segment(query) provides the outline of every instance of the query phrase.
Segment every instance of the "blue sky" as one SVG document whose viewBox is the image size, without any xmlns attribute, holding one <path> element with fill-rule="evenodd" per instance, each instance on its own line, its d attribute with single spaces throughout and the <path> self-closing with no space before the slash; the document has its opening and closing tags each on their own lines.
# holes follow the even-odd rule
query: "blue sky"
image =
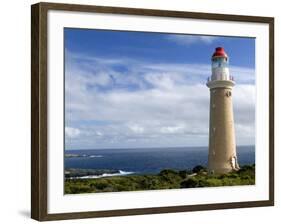
<svg viewBox="0 0 281 224">
<path fill-rule="evenodd" d="M 211 75 L 211 69 L 210 58 L 216 47 L 220 46 L 224 47 L 230 58 L 230 73 L 235 77 L 236 83 L 234 91 L 234 110 L 237 143 L 241 145 L 254 144 L 255 70 L 255 40 L 251 38 L 223 37 L 195 35 L 182 35 L 155 33 L 75 29 L 66 28 L 64 32 L 65 36 L 65 117 L 66 149 L 126 148 L 149 147 L 200 146 L 207 146 L 208 142 L 209 100 L 209 90 L 205 85 L 207 77 Z"/>
</svg>

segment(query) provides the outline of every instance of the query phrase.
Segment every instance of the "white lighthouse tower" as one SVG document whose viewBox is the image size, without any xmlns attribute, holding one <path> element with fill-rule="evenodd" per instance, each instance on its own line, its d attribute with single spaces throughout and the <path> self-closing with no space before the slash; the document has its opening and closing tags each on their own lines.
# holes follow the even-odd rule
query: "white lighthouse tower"
<svg viewBox="0 0 281 224">
<path fill-rule="evenodd" d="M 234 87 L 235 83 L 232 76 L 230 76 L 228 66 L 229 60 L 227 55 L 222 47 L 217 47 L 214 54 L 212 56 L 212 74 L 207 83 L 210 90 L 210 107 L 209 140 L 208 173 L 225 173 L 239 169 L 236 152 L 236 148 L 234 124 L 233 112 L 232 97 L 232 88 Z"/>
</svg>

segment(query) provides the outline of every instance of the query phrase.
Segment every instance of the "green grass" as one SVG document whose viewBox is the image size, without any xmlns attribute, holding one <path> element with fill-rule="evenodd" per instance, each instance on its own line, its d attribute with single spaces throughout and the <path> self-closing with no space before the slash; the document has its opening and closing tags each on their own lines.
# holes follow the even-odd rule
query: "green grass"
<svg viewBox="0 0 281 224">
<path fill-rule="evenodd" d="M 227 174 L 215 175 L 209 175 L 204 167 L 200 166 L 196 166 L 191 170 L 182 170 L 180 171 L 168 169 L 162 170 L 159 174 L 153 175 L 137 175 L 123 176 L 107 177 L 96 179 L 65 179 L 65 193 L 68 194 L 89 193 L 100 192 L 109 192 L 132 191 L 166 189 L 192 188 L 201 187 L 233 186 L 236 185 L 255 185 L 255 165 L 247 165 L 242 167 L 239 171 L 235 171 Z"/>
</svg>

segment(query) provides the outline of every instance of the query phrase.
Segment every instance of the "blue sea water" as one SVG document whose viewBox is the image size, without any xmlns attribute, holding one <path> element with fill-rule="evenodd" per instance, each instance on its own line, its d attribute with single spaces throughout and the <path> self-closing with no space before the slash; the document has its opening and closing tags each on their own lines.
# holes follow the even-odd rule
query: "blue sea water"
<svg viewBox="0 0 281 224">
<path fill-rule="evenodd" d="M 208 154 L 208 147 L 178 147 L 176 148 L 155 148 L 133 149 L 106 149 L 84 150 L 66 150 L 65 154 L 74 154 L 82 156 L 80 157 L 65 157 L 65 168 L 97 169 L 121 170 L 123 172 L 132 172 L 136 174 L 153 174 L 158 173 L 162 170 L 167 168 L 180 170 L 187 169 L 192 169 L 194 166 L 199 165 L 207 166 Z M 239 165 L 254 164 L 255 162 L 255 146 L 237 146 L 237 154 Z"/>
</svg>

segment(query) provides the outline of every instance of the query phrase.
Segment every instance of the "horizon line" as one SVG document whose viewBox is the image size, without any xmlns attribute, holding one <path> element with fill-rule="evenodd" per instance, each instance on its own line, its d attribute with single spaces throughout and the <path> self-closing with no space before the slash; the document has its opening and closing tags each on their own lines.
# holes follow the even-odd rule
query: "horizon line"
<svg viewBox="0 0 281 224">
<path fill-rule="evenodd" d="M 133 148 L 125 147 L 109 148 L 88 148 L 80 149 L 82 148 L 78 149 L 64 149 L 64 151 L 81 150 L 104 150 L 121 149 L 133 149 L 131 150 L 140 149 L 158 149 L 163 148 L 161 149 L 176 148 L 198 148 L 207 147 L 207 148 L 210 146 L 172 146 L 170 147 L 139 147 Z M 251 144 L 247 145 L 238 145 L 235 147 L 250 146 L 255 146 L 255 144 Z"/>
</svg>

